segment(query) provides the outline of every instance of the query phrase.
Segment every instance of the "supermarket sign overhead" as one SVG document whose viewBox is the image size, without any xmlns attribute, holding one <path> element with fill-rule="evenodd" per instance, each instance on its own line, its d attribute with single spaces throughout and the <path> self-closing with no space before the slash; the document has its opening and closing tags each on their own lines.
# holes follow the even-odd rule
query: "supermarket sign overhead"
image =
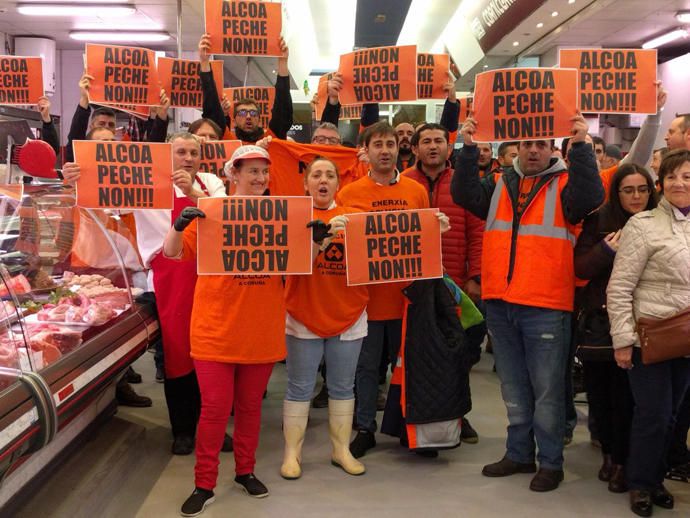
<svg viewBox="0 0 690 518">
<path fill-rule="evenodd" d="M 473 7 L 468 10 L 462 6 L 457 10 L 449 22 L 442 36 L 442 40 L 462 74 L 465 74 L 475 65 L 505 37 L 540 7 L 545 4 L 547 0 L 476 0 Z"/>
</svg>

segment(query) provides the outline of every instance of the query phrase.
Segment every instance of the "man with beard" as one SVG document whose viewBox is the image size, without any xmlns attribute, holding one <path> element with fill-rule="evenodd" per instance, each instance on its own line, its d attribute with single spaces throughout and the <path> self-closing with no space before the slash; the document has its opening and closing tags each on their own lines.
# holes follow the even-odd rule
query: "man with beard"
<svg viewBox="0 0 690 518">
<path fill-rule="evenodd" d="M 412 147 L 411 140 L 415 132 L 413 125 L 407 122 L 403 122 L 395 126 L 395 131 L 398 137 L 399 146 L 399 150 L 397 162 L 397 166 L 398 170 L 402 171 L 415 165 L 416 159 Z"/>
<path fill-rule="evenodd" d="M 281 36 L 280 41 L 281 55 L 278 59 L 275 98 L 272 108 L 268 131 L 260 126 L 260 109 L 254 100 L 246 98 L 238 100 L 232 108 L 233 121 L 228 117 L 232 103 L 224 97 L 221 105 L 210 65 L 211 36 L 205 33 L 201 38 L 198 47 L 201 66 L 200 71 L 203 93 L 203 108 L 202 117 L 212 120 L 225 130 L 224 140 L 241 140 L 243 144 L 254 143 L 269 135 L 285 140 L 293 122 L 293 109 L 290 91 L 290 83 L 288 65 L 289 50 Z M 234 130 L 230 129 L 234 120 Z"/>
</svg>

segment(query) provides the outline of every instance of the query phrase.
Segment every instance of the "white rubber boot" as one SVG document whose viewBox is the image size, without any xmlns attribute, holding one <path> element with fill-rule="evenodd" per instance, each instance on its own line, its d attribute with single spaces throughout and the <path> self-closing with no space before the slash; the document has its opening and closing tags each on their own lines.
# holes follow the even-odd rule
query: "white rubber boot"
<svg viewBox="0 0 690 518">
<path fill-rule="evenodd" d="M 310 405 L 310 401 L 301 402 L 284 400 L 283 411 L 283 430 L 285 441 L 284 459 L 280 471 L 280 475 L 286 479 L 298 479 L 301 475 L 301 452 L 308 420 Z"/>
<path fill-rule="evenodd" d="M 329 411 L 329 433 L 333 448 L 331 463 L 335 466 L 342 468 L 345 472 L 351 475 L 360 475 L 364 474 L 366 470 L 364 465 L 352 456 L 349 447 L 351 435 L 355 401 L 354 399 L 348 400 L 339 400 L 329 399 L 328 409 Z"/>
</svg>

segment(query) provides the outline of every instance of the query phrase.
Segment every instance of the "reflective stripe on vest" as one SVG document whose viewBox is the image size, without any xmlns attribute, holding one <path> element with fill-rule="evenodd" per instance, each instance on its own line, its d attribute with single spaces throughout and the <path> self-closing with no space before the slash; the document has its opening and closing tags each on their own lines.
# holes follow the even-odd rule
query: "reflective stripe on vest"
<svg viewBox="0 0 690 518">
<path fill-rule="evenodd" d="M 557 199 L 559 195 L 559 181 L 557 176 L 551 180 L 547 186 L 545 196 L 544 211 L 541 225 L 533 224 L 518 225 L 518 235 L 527 236 L 534 236 L 567 240 L 575 247 L 577 237 L 571 233 L 567 227 L 561 227 L 556 225 L 556 213 Z M 511 231 L 513 227 L 513 221 L 504 221 L 496 219 L 497 213 L 503 189 L 507 189 L 501 175 L 497 181 L 492 196 L 489 210 L 486 222 L 486 231 L 496 230 L 497 231 Z"/>
</svg>

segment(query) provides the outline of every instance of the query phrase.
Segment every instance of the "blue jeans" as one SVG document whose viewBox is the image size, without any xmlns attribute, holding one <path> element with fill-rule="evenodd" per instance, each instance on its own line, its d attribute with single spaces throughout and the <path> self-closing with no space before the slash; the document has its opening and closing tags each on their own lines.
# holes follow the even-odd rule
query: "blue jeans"
<svg viewBox="0 0 690 518">
<path fill-rule="evenodd" d="M 356 372 L 356 381 L 357 401 L 356 416 L 358 429 L 373 432 L 377 430 L 376 414 L 379 379 L 379 369 L 383 348 L 387 344 L 390 358 L 395 362 L 399 351 L 402 331 L 402 319 L 381 321 L 368 321 L 368 334 L 363 341 Z M 327 376 L 330 377 L 330 369 Z"/>
<path fill-rule="evenodd" d="M 627 372 L 634 401 L 634 405 L 627 470 L 627 481 L 630 489 L 641 490 L 652 490 L 658 488 L 663 482 L 667 470 L 666 455 L 672 440 L 677 413 L 690 383 L 690 359 L 680 358 L 649 365 L 641 364 L 640 350 L 636 346 L 633 353 L 633 368 Z"/>
<path fill-rule="evenodd" d="M 309 401 L 312 396 L 321 359 L 325 356 L 325 363 L 328 375 L 326 380 L 329 398 L 339 400 L 347 400 L 354 399 L 354 389 L 355 373 L 362 342 L 362 339 L 343 341 L 338 337 L 311 339 L 302 339 L 286 334 L 287 354 L 287 370 L 288 378 L 286 399 L 290 401 Z"/>
<path fill-rule="evenodd" d="M 535 456 L 535 439 L 539 450 L 537 457 L 541 468 L 556 470 L 562 469 L 565 426 L 565 373 L 569 355 L 569 346 L 571 335 L 571 314 L 567 312 L 508 303 L 498 300 L 489 300 L 487 304 L 487 319 L 489 331 L 493 339 L 496 367 L 501 383 L 502 396 L 506 406 L 509 423 L 506 446 L 508 458 L 518 463 L 533 463 Z"/>
</svg>

